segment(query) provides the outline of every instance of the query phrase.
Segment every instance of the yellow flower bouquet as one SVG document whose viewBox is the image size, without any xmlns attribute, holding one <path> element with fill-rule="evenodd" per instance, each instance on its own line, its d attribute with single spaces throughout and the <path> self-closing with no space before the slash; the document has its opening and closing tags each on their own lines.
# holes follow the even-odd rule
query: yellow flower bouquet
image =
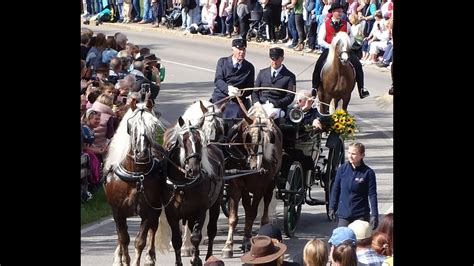
<svg viewBox="0 0 474 266">
<path fill-rule="evenodd" d="M 342 139 L 347 140 L 345 139 L 350 138 L 354 139 L 355 137 L 355 132 L 357 128 L 354 117 L 347 112 L 342 109 L 338 109 L 331 115 L 330 130 L 336 133 L 341 135 Z"/>
</svg>

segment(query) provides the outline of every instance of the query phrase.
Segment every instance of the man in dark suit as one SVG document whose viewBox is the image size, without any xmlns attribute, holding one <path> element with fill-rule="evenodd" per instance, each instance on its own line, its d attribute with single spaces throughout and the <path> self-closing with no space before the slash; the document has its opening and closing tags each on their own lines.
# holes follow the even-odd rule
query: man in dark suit
<svg viewBox="0 0 474 266">
<path fill-rule="evenodd" d="M 271 63 L 270 67 L 260 70 L 257 76 L 254 87 L 271 87 L 283 89 L 295 92 L 296 88 L 296 76 L 283 65 L 282 63 L 284 59 L 284 50 L 280 48 L 271 48 L 269 52 Z M 259 102 L 262 104 L 272 104 L 275 109 L 274 117 L 280 117 L 278 108 L 285 111 L 289 105 L 294 101 L 295 94 L 290 92 L 277 90 L 265 89 L 257 90 L 252 93 L 252 103 Z M 283 112 L 281 116 L 284 116 Z"/>
<path fill-rule="evenodd" d="M 251 94 L 251 91 L 239 91 L 239 89 L 250 88 L 254 87 L 255 70 L 254 66 L 249 62 L 245 58 L 247 44 L 245 39 L 234 39 L 232 42 L 232 50 L 233 52 L 231 56 L 220 58 L 217 63 L 215 78 L 214 82 L 215 86 L 212 96 L 212 102 L 215 103 L 224 98 L 230 96 L 234 96 L 226 103 L 223 118 L 243 118 L 242 111 L 235 97 L 240 97 L 247 109 L 250 107 L 250 101 L 244 98 Z M 219 102 L 219 106 L 223 104 L 223 102 Z"/>
</svg>

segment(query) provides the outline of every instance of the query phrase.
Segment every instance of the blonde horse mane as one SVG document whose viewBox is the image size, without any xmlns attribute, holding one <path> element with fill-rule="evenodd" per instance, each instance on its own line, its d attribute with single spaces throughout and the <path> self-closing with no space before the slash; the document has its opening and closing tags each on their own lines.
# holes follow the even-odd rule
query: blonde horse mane
<svg viewBox="0 0 474 266">
<path fill-rule="evenodd" d="M 323 67 L 323 71 L 329 68 L 331 68 L 334 61 L 335 56 L 339 55 L 336 55 L 336 51 L 337 45 L 340 45 L 340 50 L 345 51 L 349 51 L 350 47 L 350 39 L 347 33 L 341 31 L 336 34 L 332 40 L 330 48 L 328 54 L 327 59 Z"/>
<path fill-rule="evenodd" d="M 144 103 L 138 103 L 136 108 L 133 112 L 130 107 L 122 119 L 112 139 L 111 140 L 107 156 L 105 159 L 104 168 L 106 171 L 112 167 L 113 168 L 117 167 L 125 158 L 130 148 L 130 136 L 128 133 L 128 123 L 129 119 L 133 117 L 136 113 L 143 109 L 148 109 Z M 158 127 L 161 127 L 161 123 L 152 112 L 151 109 L 149 113 L 148 111 L 143 112 L 143 122 L 150 139 L 154 141 L 157 131 Z"/>
</svg>

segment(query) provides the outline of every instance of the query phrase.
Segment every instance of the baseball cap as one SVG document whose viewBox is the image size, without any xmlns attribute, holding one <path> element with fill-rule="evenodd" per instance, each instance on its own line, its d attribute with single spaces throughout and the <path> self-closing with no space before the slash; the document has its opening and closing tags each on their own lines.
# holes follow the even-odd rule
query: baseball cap
<svg viewBox="0 0 474 266">
<path fill-rule="evenodd" d="M 266 225 L 261 226 L 258 232 L 258 235 L 261 235 L 268 236 L 268 237 L 276 239 L 281 242 L 282 240 L 282 234 L 280 229 L 276 227 L 269 223 L 265 224 Z"/>
<path fill-rule="evenodd" d="M 328 242 L 329 243 L 333 245 L 338 246 L 342 243 L 347 240 L 351 240 L 354 246 L 355 246 L 357 239 L 356 241 L 356 236 L 354 232 L 351 228 L 345 227 L 339 227 L 334 229 L 331 237 Z"/>
<path fill-rule="evenodd" d="M 368 238 L 372 235 L 372 231 L 370 225 L 367 221 L 360 220 L 356 220 L 354 221 L 347 226 L 351 229 L 352 229 L 356 236 L 356 238 L 358 241 L 363 239 Z"/>
</svg>

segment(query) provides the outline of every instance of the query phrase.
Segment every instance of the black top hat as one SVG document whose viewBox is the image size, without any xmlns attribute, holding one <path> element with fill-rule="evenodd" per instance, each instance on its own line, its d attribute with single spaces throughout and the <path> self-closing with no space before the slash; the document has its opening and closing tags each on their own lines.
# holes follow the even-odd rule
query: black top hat
<svg viewBox="0 0 474 266">
<path fill-rule="evenodd" d="M 331 13 L 334 9 L 338 9 L 339 8 L 344 9 L 344 6 L 338 3 L 333 3 L 329 9 L 328 12 Z"/>
<path fill-rule="evenodd" d="M 247 47 L 247 43 L 245 39 L 244 39 L 238 38 L 240 39 L 234 39 L 232 42 L 232 47 L 241 48 L 245 48 Z"/>
<path fill-rule="evenodd" d="M 281 48 L 270 48 L 269 53 L 269 55 L 270 57 L 275 56 L 284 56 L 284 50 Z"/>
</svg>

